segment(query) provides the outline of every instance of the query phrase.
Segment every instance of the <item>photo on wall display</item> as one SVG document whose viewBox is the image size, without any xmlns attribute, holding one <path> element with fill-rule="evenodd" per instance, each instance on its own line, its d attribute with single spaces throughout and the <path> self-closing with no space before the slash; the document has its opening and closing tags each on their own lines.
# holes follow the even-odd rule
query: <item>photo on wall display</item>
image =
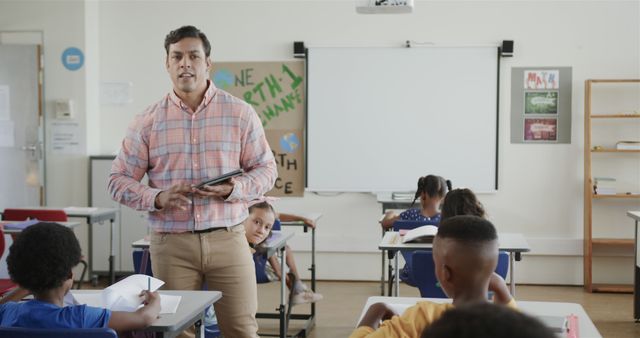
<svg viewBox="0 0 640 338">
<path fill-rule="evenodd" d="M 524 140 L 529 142 L 534 141 L 549 141 L 553 142 L 557 141 L 557 119 L 553 118 L 524 118 Z"/>
<path fill-rule="evenodd" d="M 525 91 L 524 108 L 524 115 L 537 114 L 545 115 L 549 114 L 558 115 L 558 91 Z"/>
</svg>

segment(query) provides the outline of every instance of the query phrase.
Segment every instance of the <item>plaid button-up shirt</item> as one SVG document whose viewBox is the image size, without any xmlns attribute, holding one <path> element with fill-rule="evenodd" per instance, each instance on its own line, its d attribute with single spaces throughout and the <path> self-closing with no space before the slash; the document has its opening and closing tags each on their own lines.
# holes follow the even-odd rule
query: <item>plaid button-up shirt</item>
<svg viewBox="0 0 640 338">
<path fill-rule="evenodd" d="M 200 105 L 194 112 L 172 91 L 157 103 L 149 107 L 130 124 L 118 155 L 112 165 L 108 187 L 110 195 L 114 200 L 137 210 L 148 210 L 151 228 L 157 232 L 181 232 L 236 225 L 247 217 L 247 202 L 259 197 L 271 189 L 277 177 L 276 164 L 258 116 L 250 105 L 218 88 L 209 80 L 208 88 Z M 187 209 L 155 210 L 155 198 L 158 193 L 178 183 L 197 184 L 202 181 L 239 168 L 244 169 L 245 173 L 236 178 L 232 194 L 225 200 L 192 196 L 192 203 Z M 140 182 L 146 173 L 148 177 L 148 185 Z"/>
</svg>

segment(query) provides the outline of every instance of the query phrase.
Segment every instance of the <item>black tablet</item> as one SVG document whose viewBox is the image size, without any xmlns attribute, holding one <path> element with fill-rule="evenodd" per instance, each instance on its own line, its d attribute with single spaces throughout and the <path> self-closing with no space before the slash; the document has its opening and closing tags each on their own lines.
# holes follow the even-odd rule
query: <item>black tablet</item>
<svg viewBox="0 0 640 338">
<path fill-rule="evenodd" d="M 233 171 L 232 171 L 211 179 L 206 180 L 197 185 L 196 188 L 200 189 L 201 188 L 208 185 L 214 185 L 219 184 L 228 180 L 232 178 L 233 177 L 241 175 L 244 173 L 243 169 L 238 169 Z"/>
</svg>

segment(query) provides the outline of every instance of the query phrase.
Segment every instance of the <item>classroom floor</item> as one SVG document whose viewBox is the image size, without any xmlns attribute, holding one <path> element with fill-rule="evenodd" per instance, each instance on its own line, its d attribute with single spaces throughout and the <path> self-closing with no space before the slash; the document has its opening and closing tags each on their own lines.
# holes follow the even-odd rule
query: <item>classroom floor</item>
<svg viewBox="0 0 640 338">
<path fill-rule="evenodd" d="M 604 338 L 635 338 L 640 337 L 640 323 L 636 324 L 633 320 L 632 294 L 618 294 L 588 293 L 584 292 L 582 287 L 564 286 L 543 286 L 517 285 L 516 290 L 517 300 L 540 301 L 553 301 L 578 303 L 582 305 Z M 340 282 L 325 281 L 318 282 L 317 291 L 323 294 L 324 299 L 316 304 L 317 315 L 316 324 L 308 338 L 321 338 L 348 337 L 353 329 L 365 303 L 368 297 L 378 295 L 380 291 L 379 282 Z M 279 294 L 279 284 L 275 283 L 259 284 L 259 312 L 273 312 L 278 302 Z M 277 332 L 277 320 L 259 319 L 260 333 Z M 417 289 L 401 284 L 401 296 L 414 297 L 420 296 Z M 306 304 L 295 307 L 294 312 L 308 312 L 310 307 Z M 292 321 L 290 328 L 300 327 L 300 323 Z"/>
</svg>

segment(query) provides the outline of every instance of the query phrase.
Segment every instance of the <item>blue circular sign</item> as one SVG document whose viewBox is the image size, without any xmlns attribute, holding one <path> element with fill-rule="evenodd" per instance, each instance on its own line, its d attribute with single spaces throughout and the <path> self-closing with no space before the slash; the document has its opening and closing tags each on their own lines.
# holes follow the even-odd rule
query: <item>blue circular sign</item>
<svg viewBox="0 0 640 338">
<path fill-rule="evenodd" d="M 81 68 L 84 62 L 84 56 L 81 50 L 77 48 L 73 47 L 68 47 L 70 48 L 65 49 L 62 55 L 62 62 L 65 68 L 69 70 L 73 71 L 77 70 Z"/>
</svg>

